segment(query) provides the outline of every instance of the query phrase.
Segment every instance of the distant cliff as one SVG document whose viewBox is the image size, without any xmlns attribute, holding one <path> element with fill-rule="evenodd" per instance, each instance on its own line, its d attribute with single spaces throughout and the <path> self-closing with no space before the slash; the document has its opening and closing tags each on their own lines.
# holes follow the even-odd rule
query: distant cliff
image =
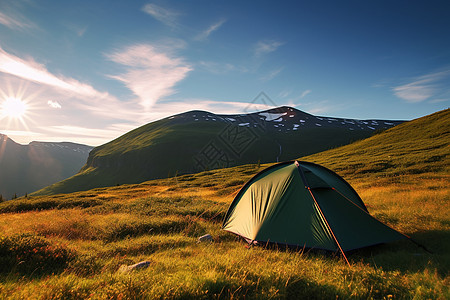
<svg viewBox="0 0 450 300">
<path fill-rule="evenodd" d="M 7 199 L 11 199 L 14 195 L 21 196 L 35 191 L 76 174 L 85 163 L 89 154 L 93 147 L 67 142 L 60 143 L 42 142 L 32 142 L 27 145 L 22 145 L 15 142 L 5 135 L 0 134 L 0 194 Z"/>
</svg>

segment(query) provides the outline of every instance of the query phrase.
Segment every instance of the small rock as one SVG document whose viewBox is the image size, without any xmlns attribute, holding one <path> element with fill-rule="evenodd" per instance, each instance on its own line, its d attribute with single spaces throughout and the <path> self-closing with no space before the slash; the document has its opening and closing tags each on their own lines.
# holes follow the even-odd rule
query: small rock
<svg viewBox="0 0 450 300">
<path fill-rule="evenodd" d="M 198 239 L 197 243 L 208 242 L 213 242 L 213 239 L 211 235 L 209 234 L 205 234 L 207 235 L 204 235 L 198 238 Z"/>
<path fill-rule="evenodd" d="M 121 273 L 127 273 L 132 271 L 135 270 L 147 268 L 150 264 L 152 262 L 148 261 L 144 261 L 137 263 L 133 265 L 127 266 L 128 265 L 123 265 L 119 268 L 118 272 Z"/>
</svg>

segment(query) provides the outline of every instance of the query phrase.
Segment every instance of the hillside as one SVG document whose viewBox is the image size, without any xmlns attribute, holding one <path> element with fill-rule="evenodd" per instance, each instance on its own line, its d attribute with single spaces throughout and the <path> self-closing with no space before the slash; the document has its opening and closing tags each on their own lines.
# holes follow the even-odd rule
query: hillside
<svg viewBox="0 0 450 300">
<path fill-rule="evenodd" d="M 335 252 L 326 254 L 309 249 L 248 247 L 232 234 L 221 230 L 221 222 L 232 199 L 245 182 L 268 165 L 251 164 L 150 181 L 139 184 L 124 185 L 66 194 L 21 198 L 0 203 L 0 294 L 6 299 L 259 299 L 449 299 L 450 241 L 449 205 L 450 185 L 448 170 L 449 141 L 448 136 L 449 114 L 448 109 L 401 125 L 363 141 L 303 158 L 323 162 L 345 177 L 360 195 L 372 216 L 423 244 L 434 253 L 428 253 L 407 240 L 367 248 L 348 254 L 349 266 Z M 148 267 L 127 273 L 127 266 L 146 261 Z M 212 243 L 197 243 L 197 238 L 207 233 L 213 236 Z M 389 168 L 380 168 L 376 162 L 389 158 Z"/>
<path fill-rule="evenodd" d="M 389 177 L 412 174 L 437 173 L 450 174 L 450 108 L 412 121 L 406 122 L 369 138 L 338 148 L 308 156 L 301 159 L 321 164 L 336 171 L 347 178 L 364 176 L 365 178 L 378 176 Z"/>
<path fill-rule="evenodd" d="M 89 153 L 92 147 L 79 144 L 65 142 L 61 143 L 39 142 L 32 142 L 27 145 L 23 145 L 16 143 L 5 135 L 0 135 L 0 193 L 4 198 L 11 199 L 14 195 L 21 196 L 30 193 L 54 183 L 72 176 L 78 172 L 86 161 Z"/>
<path fill-rule="evenodd" d="M 401 123 L 400 121 L 343 119 L 314 116 L 287 106 L 250 114 L 232 115 L 219 115 L 202 111 L 192 111 L 173 116 L 145 125 L 91 151 L 87 163 L 79 173 L 68 179 L 41 190 L 36 194 L 45 194 L 64 193 L 126 183 L 137 183 L 152 179 L 169 177 L 174 175 L 195 173 L 201 171 L 252 163 L 262 163 L 288 160 L 347 144 L 353 141 L 368 137 L 378 130 L 383 130 Z"/>
</svg>

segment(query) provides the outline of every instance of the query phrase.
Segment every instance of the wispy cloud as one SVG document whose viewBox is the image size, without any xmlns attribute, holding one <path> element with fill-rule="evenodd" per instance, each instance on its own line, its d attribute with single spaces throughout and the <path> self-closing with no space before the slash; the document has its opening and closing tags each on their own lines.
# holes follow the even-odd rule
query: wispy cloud
<svg viewBox="0 0 450 300">
<path fill-rule="evenodd" d="M 66 23 L 65 25 L 70 31 L 74 33 L 79 37 L 83 37 L 86 32 L 88 29 L 88 25 L 82 25 L 71 23 Z"/>
<path fill-rule="evenodd" d="M 104 139 L 111 140 L 131 130 L 135 129 L 135 126 L 127 124 L 111 124 L 102 128 L 92 128 L 83 126 L 63 125 L 48 126 L 45 130 L 52 134 L 52 136 L 57 137 L 55 141 L 60 141 L 68 138 L 75 137 L 78 139 L 82 139 L 84 144 L 95 145 L 98 143 L 92 143 L 92 141 L 100 139 Z"/>
<path fill-rule="evenodd" d="M 88 28 L 88 26 L 83 26 L 85 27 L 80 28 L 77 30 L 76 31 L 77 36 L 80 37 L 84 36 L 84 35 Z"/>
<path fill-rule="evenodd" d="M 308 89 L 308 90 L 303 91 L 301 95 L 300 94 L 300 98 L 304 98 L 304 97 L 312 92 L 312 91 Z"/>
<path fill-rule="evenodd" d="M 93 130 L 109 128 L 112 122 L 122 125 L 122 128 L 134 128 L 148 120 L 139 103 L 133 99 L 125 101 L 120 100 L 106 92 L 100 92 L 92 86 L 86 83 L 82 83 L 74 79 L 53 74 L 42 64 L 37 63 L 31 58 L 23 59 L 7 52 L 0 48 L 0 102 L 12 95 L 17 96 L 26 101 L 28 108 L 23 123 L 5 122 L 0 122 L 0 132 L 15 134 L 12 138 L 17 138 L 19 142 L 28 142 L 38 136 L 45 140 L 52 139 L 68 140 L 83 143 L 87 141 L 84 136 L 76 137 L 69 130 L 64 134 L 57 135 L 53 132 L 49 133 L 48 128 L 62 124 L 66 126 L 81 127 L 88 125 Z M 96 145 L 106 142 L 112 137 L 116 137 L 119 130 L 108 129 L 111 134 L 102 134 L 97 137 L 89 137 L 89 144 Z M 23 135 L 24 131 L 29 132 L 28 139 Z M 57 101 L 47 99 L 59 99 Z"/>
<path fill-rule="evenodd" d="M 285 98 L 292 94 L 292 90 L 288 89 L 284 90 L 283 90 L 279 93 L 278 97 L 281 98 Z"/>
<path fill-rule="evenodd" d="M 212 33 L 220 28 L 226 21 L 225 19 L 222 19 L 217 22 L 211 25 L 205 30 L 195 37 L 195 40 L 202 41 L 207 39 Z"/>
<path fill-rule="evenodd" d="M 256 57 L 260 57 L 275 51 L 281 46 L 284 44 L 280 42 L 273 40 L 263 40 L 258 42 L 254 48 L 254 53 Z"/>
<path fill-rule="evenodd" d="M 271 80 L 277 76 L 282 72 L 283 68 L 278 68 L 261 77 L 260 76 L 260 80 L 266 82 Z"/>
<path fill-rule="evenodd" d="M 1 24 L 11 29 L 16 30 L 23 30 L 32 28 L 36 27 L 36 25 L 20 14 L 12 11 L 8 11 L 7 13 L 4 11 L 0 11 L 0 24 Z"/>
<path fill-rule="evenodd" d="M 142 11 L 148 14 L 153 17 L 157 20 L 171 27 L 176 27 L 177 25 L 177 18 L 180 14 L 176 12 L 166 8 L 150 3 L 151 4 L 146 4 L 142 9 Z"/>
<path fill-rule="evenodd" d="M 52 108 L 59 109 L 61 108 L 61 105 L 56 101 L 49 100 L 48 102 L 47 100 L 47 104 Z"/>
<path fill-rule="evenodd" d="M 270 106 L 262 103 L 252 103 L 250 98 L 248 101 L 226 101 L 196 98 L 188 98 L 181 101 L 172 101 L 159 104 L 152 109 L 153 119 L 157 119 L 159 117 L 166 116 L 186 111 L 195 110 L 200 110 L 212 112 L 218 114 L 240 114 L 249 109 L 257 111 L 258 110 L 262 110 L 274 108 Z"/>
<path fill-rule="evenodd" d="M 61 77 L 56 76 L 49 72 L 44 65 L 38 63 L 33 60 L 24 60 L 18 57 L 8 53 L 1 48 L 0 49 L 0 72 L 16 76 L 27 80 L 65 90 L 73 93 L 91 97 L 102 98 L 109 96 L 108 93 L 98 91 L 88 84 L 82 83 L 74 79 Z"/>
<path fill-rule="evenodd" d="M 320 101 L 308 102 L 303 102 L 296 106 L 300 109 L 312 114 L 329 114 L 339 109 L 338 108 L 343 104 L 339 104 L 333 103 L 327 100 L 318 100 Z"/>
<path fill-rule="evenodd" d="M 197 65 L 202 69 L 214 74 L 224 74 L 232 71 L 247 72 L 248 72 L 248 69 L 243 66 L 238 66 L 230 63 L 226 63 L 209 61 L 200 61 Z"/>
<path fill-rule="evenodd" d="M 125 67 L 125 73 L 118 75 L 111 75 L 110 77 L 123 82 L 135 95 L 139 97 L 141 103 L 145 108 L 149 108 L 160 99 L 171 94 L 175 93 L 174 86 L 180 81 L 185 78 L 192 68 L 182 57 L 177 57 L 170 53 L 170 48 L 163 51 L 152 45 L 148 44 L 137 44 L 120 51 L 115 52 L 106 56 L 111 60 Z"/>
<path fill-rule="evenodd" d="M 42 136 L 42 133 L 33 132 L 29 131 L 15 130 L 6 130 L 2 129 L 0 133 L 1 134 L 7 135 L 9 137 L 13 137 L 14 135 L 14 141 L 20 143 L 26 144 L 30 142 L 29 137 L 37 138 L 40 136 Z M 19 138 L 24 136 L 24 140 L 23 141 Z"/>
<path fill-rule="evenodd" d="M 450 97 L 449 98 L 445 98 L 435 99 L 431 100 L 430 103 L 437 103 L 450 102 Z M 450 94 L 448 95 L 450 96 Z"/>
<path fill-rule="evenodd" d="M 446 69 L 448 70 L 440 71 L 424 75 L 416 78 L 411 82 L 398 86 L 393 88 L 394 95 L 406 101 L 411 103 L 415 103 L 422 102 L 426 100 L 429 100 L 434 97 L 439 97 L 444 94 L 448 94 L 450 90 L 449 86 L 450 80 L 450 69 Z"/>
</svg>

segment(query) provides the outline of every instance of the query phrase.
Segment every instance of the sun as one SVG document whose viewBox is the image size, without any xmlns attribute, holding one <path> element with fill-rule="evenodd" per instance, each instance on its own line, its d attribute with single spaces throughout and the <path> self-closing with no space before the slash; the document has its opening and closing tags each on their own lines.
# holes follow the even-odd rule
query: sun
<svg viewBox="0 0 450 300">
<path fill-rule="evenodd" d="M 2 105 L 2 114 L 5 116 L 13 118 L 20 119 L 24 116 L 27 110 L 27 105 L 25 102 L 18 98 L 7 98 Z"/>
</svg>

